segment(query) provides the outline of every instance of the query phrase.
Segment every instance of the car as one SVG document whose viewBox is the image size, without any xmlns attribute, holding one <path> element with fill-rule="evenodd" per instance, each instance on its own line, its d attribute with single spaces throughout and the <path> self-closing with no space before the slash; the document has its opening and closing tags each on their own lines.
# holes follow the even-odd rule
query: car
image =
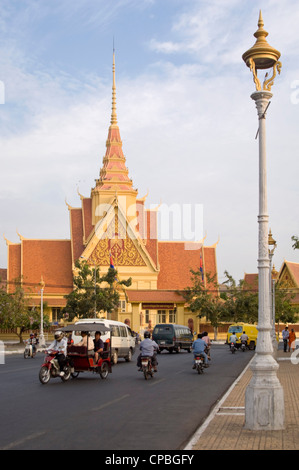
<svg viewBox="0 0 299 470">
<path fill-rule="evenodd" d="M 74 323 L 77 325 L 81 323 L 98 323 L 99 325 L 103 325 L 109 328 L 111 332 L 110 331 L 101 336 L 103 342 L 110 340 L 110 335 L 112 336 L 111 341 L 112 346 L 111 349 L 111 353 L 112 363 L 115 364 L 117 363 L 119 358 L 124 358 L 128 362 L 130 362 L 135 351 L 136 341 L 130 328 L 124 323 L 118 321 L 105 319 L 93 318 L 94 319 L 88 318 L 90 319 L 82 319 Z M 73 332 L 72 337 L 75 346 L 81 339 L 80 332 Z"/>
<path fill-rule="evenodd" d="M 171 353 L 175 351 L 175 352 L 179 353 L 183 349 L 188 350 L 186 351 L 191 352 L 193 340 L 193 335 L 191 331 L 188 327 L 183 325 L 169 324 L 157 324 L 154 328 L 152 335 L 152 339 L 158 344 L 160 351 L 167 350 Z"/>
</svg>

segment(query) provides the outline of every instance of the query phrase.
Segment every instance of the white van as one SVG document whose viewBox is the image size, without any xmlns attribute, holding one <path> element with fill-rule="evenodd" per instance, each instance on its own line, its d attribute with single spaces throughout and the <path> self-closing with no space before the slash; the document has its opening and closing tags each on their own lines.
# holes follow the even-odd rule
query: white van
<svg viewBox="0 0 299 470">
<path fill-rule="evenodd" d="M 102 335 L 101 338 L 104 342 L 108 339 L 110 339 L 110 332 L 111 334 L 111 342 L 112 346 L 111 355 L 113 364 L 117 364 L 118 358 L 124 358 L 127 362 L 131 361 L 133 355 L 135 351 L 136 344 L 130 328 L 125 324 L 121 322 L 117 321 L 104 319 L 95 318 L 93 319 L 90 318 L 86 319 L 82 319 L 74 323 L 77 325 L 81 323 L 98 323 L 99 325 L 103 325 L 110 328 L 112 331 Z M 79 342 L 82 338 L 79 332 L 72 332 L 72 338 L 74 342 L 74 345 Z M 94 337 L 93 332 L 90 336 Z"/>
</svg>

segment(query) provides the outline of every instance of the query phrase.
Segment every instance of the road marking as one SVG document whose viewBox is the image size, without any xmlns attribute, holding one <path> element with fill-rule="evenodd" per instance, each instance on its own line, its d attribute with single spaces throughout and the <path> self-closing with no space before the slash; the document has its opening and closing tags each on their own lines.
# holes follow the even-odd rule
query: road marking
<svg viewBox="0 0 299 470">
<path fill-rule="evenodd" d="M 44 430 L 43 432 L 37 433 L 30 435 L 23 439 L 13 442 L 8 445 L 4 447 L 0 448 L 0 450 L 8 450 L 14 447 L 21 445 L 26 442 L 30 440 L 35 439 L 47 433 Z"/>
<path fill-rule="evenodd" d="M 166 378 L 161 378 L 163 379 L 160 379 L 151 383 L 149 386 L 154 386 L 166 380 Z"/>
<path fill-rule="evenodd" d="M 92 411 L 99 411 L 105 408 L 122 400 L 130 396 L 131 395 L 127 394 L 114 400 L 108 402 L 104 404 L 99 407 L 92 409 Z"/>
</svg>

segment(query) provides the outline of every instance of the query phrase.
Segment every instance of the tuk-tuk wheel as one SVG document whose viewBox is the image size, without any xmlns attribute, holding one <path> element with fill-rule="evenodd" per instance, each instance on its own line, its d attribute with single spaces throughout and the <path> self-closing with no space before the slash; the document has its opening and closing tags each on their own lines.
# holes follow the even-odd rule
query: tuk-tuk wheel
<svg viewBox="0 0 299 470">
<path fill-rule="evenodd" d="M 72 374 L 71 372 L 71 377 L 74 379 L 78 377 L 79 373 L 80 372 L 73 372 Z"/>
<path fill-rule="evenodd" d="M 108 376 L 109 372 L 109 368 L 107 362 L 103 362 L 100 368 L 100 371 L 99 372 L 102 379 L 106 379 Z"/>
</svg>

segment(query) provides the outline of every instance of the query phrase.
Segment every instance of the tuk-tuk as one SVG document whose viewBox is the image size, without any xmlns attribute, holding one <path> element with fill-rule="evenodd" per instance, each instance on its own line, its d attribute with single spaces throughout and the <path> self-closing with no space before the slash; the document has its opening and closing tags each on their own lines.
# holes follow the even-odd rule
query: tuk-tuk
<svg viewBox="0 0 299 470">
<path fill-rule="evenodd" d="M 107 341 L 104 344 L 104 349 L 99 358 L 97 363 L 94 363 L 94 356 L 89 353 L 86 346 L 78 346 L 69 344 L 67 348 L 67 357 L 69 361 L 71 369 L 71 376 L 74 378 L 78 377 L 79 373 L 87 371 L 90 371 L 94 373 L 99 373 L 102 379 L 106 379 L 112 371 L 111 363 L 111 343 Z M 58 329 L 65 333 L 71 333 L 75 331 L 86 332 L 90 333 L 98 331 L 104 333 L 111 330 L 107 327 L 98 323 L 81 323 L 76 325 L 74 324 Z"/>
</svg>

